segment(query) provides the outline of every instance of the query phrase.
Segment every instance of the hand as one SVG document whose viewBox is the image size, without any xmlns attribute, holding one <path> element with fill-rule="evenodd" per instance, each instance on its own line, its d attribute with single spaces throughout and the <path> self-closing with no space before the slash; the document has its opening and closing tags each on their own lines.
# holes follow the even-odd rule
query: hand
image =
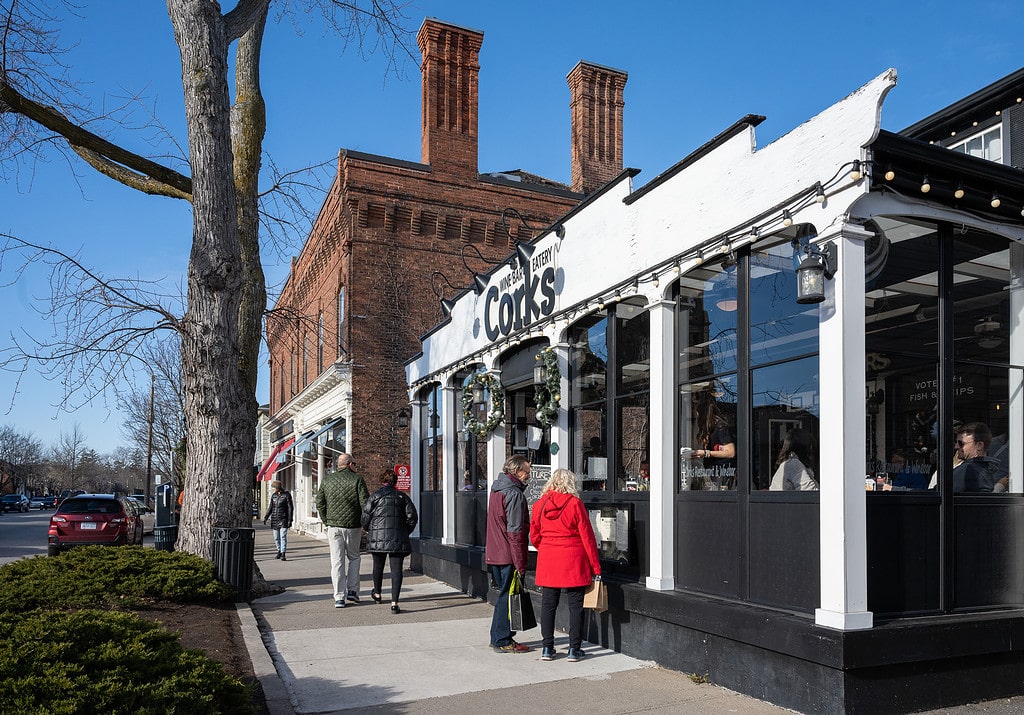
<svg viewBox="0 0 1024 715">
<path fill-rule="evenodd" d="M 594 582 L 598 582 L 602 580 L 602 578 L 601 574 L 595 574 L 593 578 Z"/>
</svg>

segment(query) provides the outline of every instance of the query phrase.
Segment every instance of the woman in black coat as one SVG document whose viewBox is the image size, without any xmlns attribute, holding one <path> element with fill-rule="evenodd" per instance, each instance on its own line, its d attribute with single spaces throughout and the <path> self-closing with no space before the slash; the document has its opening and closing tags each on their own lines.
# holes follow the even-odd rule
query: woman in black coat
<svg viewBox="0 0 1024 715">
<path fill-rule="evenodd" d="M 400 613 L 398 603 L 403 577 L 403 564 L 405 556 L 411 553 L 410 533 L 415 529 L 418 521 L 417 512 L 410 497 L 395 488 L 396 477 L 393 472 L 385 471 L 380 478 L 382 486 L 370 496 L 364 507 L 360 523 L 367 532 L 367 550 L 371 553 L 373 561 L 373 589 L 370 596 L 377 603 L 381 602 L 382 581 L 385 559 L 390 560 L 391 574 L 391 612 Z"/>
</svg>

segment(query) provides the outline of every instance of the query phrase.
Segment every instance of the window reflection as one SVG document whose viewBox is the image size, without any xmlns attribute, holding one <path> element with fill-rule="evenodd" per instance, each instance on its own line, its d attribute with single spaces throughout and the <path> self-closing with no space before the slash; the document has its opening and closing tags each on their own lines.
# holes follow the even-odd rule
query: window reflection
<svg viewBox="0 0 1024 715">
<path fill-rule="evenodd" d="M 710 381 L 698 381 L 681 386 L 680 388 L 680 490 L 730 490 L 736 488 L 736 419 L 737 399 L 735 375 L 726 375 Z"/>
<path fill-rule="evenodd" d="M 816 356 L 761 368 L 752 372 L 752 447 L 751 490 L 766 490 L 772 488 L 773 478 L 781 465 L 786 472 L 785 461 L 790 453 L 781 451 L 788 438 L 810 441 L 806 457 L 810 462 L 802 465 L 812 471 L 815 483 L 822 477 L 817 471 L 819 435 L 819 395 L 818 360 Z M 799 430 L 806 434 L 792 435 L 791 430 Z M 798 455 L 804 461 L 805 453 L 802 449 Z"/>
<path fill-rule="evenodd" d="M 796 302 L 796 268 L 802 255 L 792 243 L 787 241 L 753 251 L 750 257 L 750 359 L 753 366 L 818 351 L 818 305 L 801 305 Z"/>
</svg>

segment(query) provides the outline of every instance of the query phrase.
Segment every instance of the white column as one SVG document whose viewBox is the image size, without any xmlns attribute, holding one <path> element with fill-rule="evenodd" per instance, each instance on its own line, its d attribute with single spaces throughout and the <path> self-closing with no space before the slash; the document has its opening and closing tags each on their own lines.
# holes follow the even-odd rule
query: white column
<svg viewBox="0 0 1024 715">
<path fill-rule="evenodd" d="M 646 587 L 653 590 L 670 590 L 674 588 L 674 503 L 675 461 L 674 457 L 675 403 L 675 337 L 674 333 L 675 303 L 667 300 L 650 303 L 650 424 L 650 503 L 649 534 L 650 552 L 649 575 L 646 579 Z"/>
<path fill-rule="evenodd" d="M 488 493 L 496 476 L 501 473 L 505 462 L 506 438 L 507 425 L 503 422 L 488 436 L 487 452 L 488 480 Z M 496 369 L 488 370 L 499 382 L 501 371 Z M 510 412 L 506 402 L 505 411 L 506 418 Z"/>
<path fill-rule="evenodd" d="M 569 343 L 559 343 L 551 347 L 556 353 L 561 378 L 559 389 L 559 408 L 557 418 L 551 426 L 551 443 L 558 446 L 558 452 L 551 455 L 550 461 L 552 470 L 559 468 L 571 468 L 571 462 L 569 424 L 569 399 L 571 387 L 569 381 Z"/>
<path fill-rule="evenodd" d="M 864 243 L 872 234 L 857 225 L 844 225 L 839 233 L 818 238 L 835 241 L 838 251 L 836 276 L 828 282 L 826 301 L 819 306 L 820 464 L 820 605 L 814 616 L 818 625 L 844 630 L 870 629 L 873 624 L 873 615 L 867 608 L 866 504 L 864 487 L 865 461 L 865 390 Z"/>
<path fill-rule="evenodd" d="M 462 485 L 456 474 L 457 458 L 457 435 L 454 428 L 457 423 L 455 417 L 460 406 L 460 390 L 450 384 L 442 388 L 442 407 L 440 416 L 442 429 L 441 483 L 443 506 L 442 544 L 455 544 L 455 492 Z"/>
</svg>

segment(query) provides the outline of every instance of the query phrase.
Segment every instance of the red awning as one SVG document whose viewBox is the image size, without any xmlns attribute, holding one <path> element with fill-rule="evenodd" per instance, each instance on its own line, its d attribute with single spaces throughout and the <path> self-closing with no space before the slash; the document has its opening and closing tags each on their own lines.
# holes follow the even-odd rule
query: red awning
<svg viewBox="0 0 1024 715">
<path fill-rule="evenodd" d="M 256 478 L 257 481 L 269 481 L 280 464 L 278 458 L 281 453 L 286 450 L 296 441 L 293 437 L 284 442 L 278 444 L 272 451 L 268 459 L 263 465 Z"/>
</svg>

